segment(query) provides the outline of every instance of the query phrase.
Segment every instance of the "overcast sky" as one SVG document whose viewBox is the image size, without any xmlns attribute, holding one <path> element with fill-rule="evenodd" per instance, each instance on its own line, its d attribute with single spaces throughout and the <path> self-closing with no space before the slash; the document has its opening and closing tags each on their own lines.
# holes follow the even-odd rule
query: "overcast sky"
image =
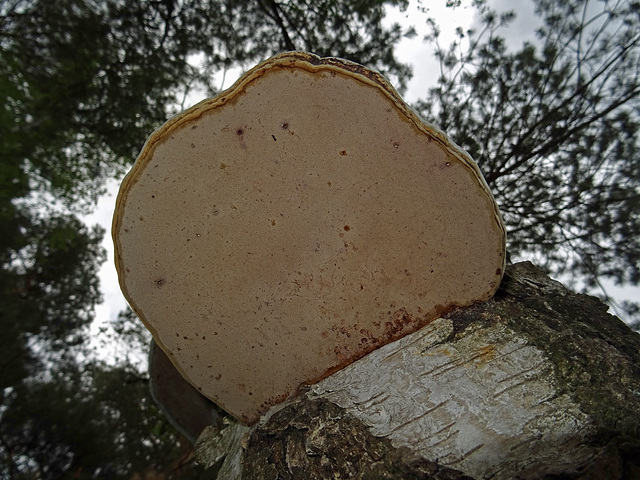
<svg viewBox="0 0 640 480">
<path fill-rule="evenodd" d="M 441 45 L 446 46 L 454 39 L 455 28 L 460 26 L 464 29 L 478 25 L 474 9 L 461 7 L 454 10 L 445 8 L 445 0 L 412 0 L 411 5 L 407 11 L 389 10 L 388 22 L 397 22 L 407 26 L 413 25 L 419 34 L 411 39 L 406 39 L 401 42 L 397 50 L 398 59 L 413 66 L 414 76 L 409 83 L 405 98 L 407 102 L 412 103 L 424 96 L 424 92 L 435 83 L 439 72 L 431 47 L 422 41 L 426 32 L 426 20 L 428 16 L 435 18 L 442 31 L 440 39 Z M 125 308 L 126 303 L 120 291 L 114 265 L 113 246 L 110 232 L 117 191 L 120 180 L 109 183 L 109 194 L 101 199 L 94 213 L 86 217 L 85 221 L 90 224 L 100 223 L 108 230 L 103 243 L 108 253 L 108 259 L 100 271 L 101 286 L 105 301 L 97 308 L 95 325 L 92 330 L 94 334 L 94 345 L 103 351 L 105 359 L 124 353 L 117 350 L 123 346 L 108 344 L 106 337 L 98 335 L 99 327 L 108 327 L 110 321 L 116 318 L 119 312 Z M 532 0 L 490 0 L 490 4 L 500 11 L 516 9 L 517 17 L 508 31 L 509 44 L 516 50 L 526 40 L 532 40 L 536 26 Z M 233 84 L 241 72 L 227 72 L 223 87 L 227 88 Z M 204 98 L 195 96 L 189 99 L 185 106 L 191 106 Z M 639 289 L 625 291 L 627 299 L 632 295 L 638 295 Z M 429 8 L 425 14 L 424 7 Z"/>
</svg>

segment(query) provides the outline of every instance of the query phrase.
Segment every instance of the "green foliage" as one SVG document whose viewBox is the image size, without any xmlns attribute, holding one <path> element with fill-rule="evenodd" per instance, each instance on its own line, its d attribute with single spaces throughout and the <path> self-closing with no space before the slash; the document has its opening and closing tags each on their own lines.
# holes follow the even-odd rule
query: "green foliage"
<svg viewBox="0 0 640 480">
<path fill-rule="evenodd" d="M 176 433 L 151 398 L 147 378 L 128 366 L 109 368 L 96 363 L 81 367 L 70 361 L 52 370 L 50 379 L 39 378 L 21 384 L 12 389 L 5 402 L 5 410 L 0 419 L 0 478 L 81 479 L 101 478 L 108 479 L 129 479 L 136 473 L 143 477 L 147 472 L 197 479 L 200 471 L 193 464 L 188 443 Z"/>
<path fill-rule="evenodd" d="M 166 105 L 175 98 L 170 90 L 186 71 L 186 64 L 174 51 L 163 57 L 158 44 L 162 34 L 157 25 L 146 24 L 141 11 L 138 18 L 134 10 L 143 4 L 128 1 L 129 7 L 109 1 L 99 5 L 81 0 L 58 0 L 54 1 L 17 1 L 17 6 L 4 12 L 0 25 L 0 83 L 3 105 L 2 131 L 7 133 L 1 144 L 3 161 L 31 179 L 31 185 L 46 190 L 78 209 L 80 202 L 92 202 L 97 198 L 105 179 L 120 173 L 136 154 L 149 131 L 166 118 Z M 145 2 L 149 15 L 153 14 L 155 2 Z"/>
<path fill-rule="evenodd" d="M 24 218 L 20 226 L 10 233 L 11 244 L 3 244 L 0 277 L 0 328 L 3 333 L 0 340 L 0 347 L 4 353 L 0 363 L 0 388 L 12 387 L 42 365 L 48 352 L 54 355 L 71 354 L 70 349 L 84 342 L 84 328 L 93 320 L 95 304 L 101 299 L 97 277 L 97 270 L 104 257 L 104 252 L 100 244 L 103 234 L 102 228 L 96 227 L 90 229 L 74 216 L 65 215 L 38 220 Z M 35 348 L 39 350 L 40 360 L 31 352 Z"/>
<path fill-rule="evenodd" d="M 383 27 L 381 23 L 385 13 L 384 6 L 389 4 L 407 7 L 408 1 L 404 0 L 390 2 L 382 1 L 353 0 L 339 1 L 332 0 L 285 2 L 278 2 L 271 0 L 259 0 L 246 3 L 242 13 L 254 34 L 251 44 L 267 46 L 271 52 L 290 50 L 305 50 L 321 56 L 336 56 L 356 61 L 377 69 L 397 80 L 401 88 L 406 87 L 406 81 L 410 76 L 410 70 L 408 66 L 400 64 L 395 58 L 393 47 L 404 35 L 411 35 L 412 31 L 403 32 L 399 25 L 394 25 L 388 30 Z"/>
<path fill-rule="evenodd" d="M 431 118 L 474 157 L 479 164 L 501 208 L 508 230 L 508 250 L 516 257 L 533 256 L 535 261 L 556 275 L 571 276 L 590 288 L 600 286 L 603 279 L 611 279 L 620 285 L 640 283 L 640 76 L 640 4 L 634 1 L 600 2 L 585 0 L 535 0 L 536 11 L 542 23 L 535 39 L 517 49 L 512 49 L 498 31 L 514 18 L 512 13 L 497 14 L 483 1 L 476 1 L 482 20 L 482 32 L 458 32 L 458 38 L 448 49 L 439 46 L 437 25 L 432 21 L 432 33 L 429 38 L 436 46 L 441 72 L 438 84 L 417 107 L 425 117 Z M 628 313 L 638 312 L 633 305 L 626 305 Z"/>
</svg>

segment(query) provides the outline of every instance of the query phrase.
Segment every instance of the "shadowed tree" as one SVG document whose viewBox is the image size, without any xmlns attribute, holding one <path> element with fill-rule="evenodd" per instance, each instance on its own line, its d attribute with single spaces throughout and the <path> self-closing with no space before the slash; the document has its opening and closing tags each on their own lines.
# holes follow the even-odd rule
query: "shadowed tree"
<svg viewBox="0 0 640 480">
<path fill-rule="evenodd" d="M 601 282 L 606 278 L 622 285 L 637 285 L 640 281 L 640 159 L 638 129 L 640 125 L 640 3 L 636 1 L 597 2 L 586 0 L 551 1 L 534 0 L 540 23 L 536 38 L 516 49 L 511 47 L 499 30 L 514 17 L 512 13 L 497 14 L 482 0 L 473 2 L 480 14 L 482 28 L 479 32 L 458 30 L 458 39 L 446 49 L 438 43 L 439 30 L 435 21 L 430 21 L 432 32 L 427 39 L 435 44 L 441 72 L 438 83 L 417 106 L 423 115 L 440 126 L 478 162 L 501 208 L 508 230 L 508 249 L 514 257 L 533 256 L 537 262 L 555 275 L 569 276 L 589 288 L 600 287 L 605 295 Z M 638 320 L 638 306 L 629 302 L 619 306 Z"/>
<path fill-rule="evenodd" d="M 102 229 L 97 227 L 90 229 L 73 216 L 57 216 L 35 222 L 23 223 L 15 234 L 20 248 L 15 248 L 15 244 L 4 249 L 0 274 L 0 327 L 3 332 L 0 344 L 4 353 L 0 365 L 0 387 L 4 389 L 13 386 L 40 369 L 53 358 L 75 354 L 86 339 L 86 328 L 94 317 L 94 307 L 101 297 L 98 286 L 97 270 L 104 257 L 104 252 L 100 244 L 103 233 Z M 0 400 L 5 395 L 0 392 Z"/>
<path fill-rule="evenodd" d="M 71 361 L 60 363 L 51 370 L 49 378 L 32 379 L 17 386 L 9 394 L 9 406 L 0 419 L 0 478 L 80 479 L 88 478 L 122 479 L 155 474 L 178 478 L 199 478 L 199 470 L 193 466 L 190 444 L 177 433 L 152 400 L 148 386 L 148 378 L 129 366 L 109 367 L 94 362 L 81 367 Z"/>
</svg>

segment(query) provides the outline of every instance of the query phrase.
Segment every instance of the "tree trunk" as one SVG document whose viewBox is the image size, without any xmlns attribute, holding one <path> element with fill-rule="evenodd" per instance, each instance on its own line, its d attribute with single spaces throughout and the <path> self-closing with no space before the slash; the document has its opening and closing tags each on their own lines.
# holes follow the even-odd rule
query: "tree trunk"
<svg viewBox="0 0 640 480">
<path fill-rule="evenodd" d="M 306 387 L 300 395 L 274 408 L 251 428 L 227 421 L 225 428 L 209 428 L 201 434 L 197 447 L 200 462 L 207 466 L 212 477 L 257 479 L 398 478 L 449 479 L 474 478 L 640 478 L 640 336 L 607 312 L 607 307 L 594 297 L 573 293 L 528 262 L 508 266 L 500 289 L 492 300 L 466 308 L 457 309 L 403 339 L 383 347 L 312 386 Z"/>
</svg>

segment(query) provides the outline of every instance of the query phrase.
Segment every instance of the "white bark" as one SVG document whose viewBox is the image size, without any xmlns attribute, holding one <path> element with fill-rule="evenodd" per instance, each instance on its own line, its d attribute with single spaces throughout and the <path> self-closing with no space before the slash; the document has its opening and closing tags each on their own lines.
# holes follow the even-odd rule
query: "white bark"
<svg viewBox="0 0 640 480">
<path fill-rule="evenodd" d="M 389 438 L 395 447 L 407 447 L 416 454 L 445 466 L 453 467 L 478 478 L 510 478 L 533 466 L 546 466 L 551 472 L 563 466 L 565 459 L 557 454 L 558 448 L 567 442 L 579 441 L 581 433 L 589 424 L 588 416 L 566 395 L 559 395 L 553 376 L 554 368 L 545 353 L 531 345 L 526 339 L 500 325 L 487 328 L 470 327 L 454 342 L 447 341 L 453 332 L 453 321 L 441 318 L 421 330 L 394 343 L 381 348 L 312 387 L 312 396 L 332 401 L 363 422 L 375 436 Z M 589 452 L 576 451 L 585 459 Z"/>
</svg>

